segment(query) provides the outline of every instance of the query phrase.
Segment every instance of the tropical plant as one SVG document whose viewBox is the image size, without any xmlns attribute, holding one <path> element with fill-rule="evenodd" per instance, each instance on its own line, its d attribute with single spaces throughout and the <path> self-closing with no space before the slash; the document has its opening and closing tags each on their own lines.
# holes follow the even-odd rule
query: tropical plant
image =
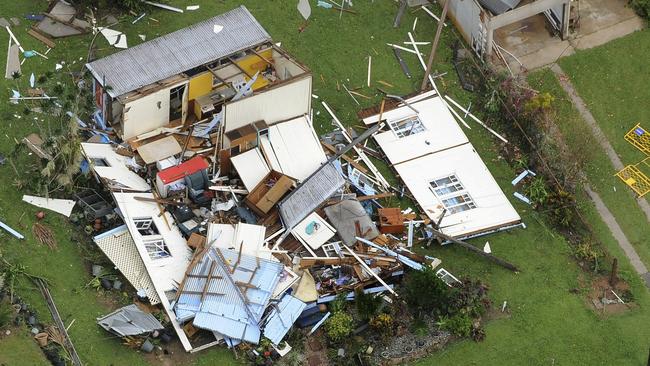
<svg viewBox="0 0 650 366">
<path fill-rule="evenodd" d="M 461 337 L 469 337 L 472 333 L 473 325 L 473 321 L 471 317 L 467 314 L 457 314 L 450 317 L 444 316 L 440 318 L 436 324 L 442 329 L 446 330 L 455 335 Z"/>
<path fill-rule="evenodd" d="M 534 207 L 541 207 L 548 200 L 549 194 L 547 190 L 545 181 L 543 177 L 537 176 L 532 180 L 528 186 L 526 191 L 527 195 Z"/>
</svg>

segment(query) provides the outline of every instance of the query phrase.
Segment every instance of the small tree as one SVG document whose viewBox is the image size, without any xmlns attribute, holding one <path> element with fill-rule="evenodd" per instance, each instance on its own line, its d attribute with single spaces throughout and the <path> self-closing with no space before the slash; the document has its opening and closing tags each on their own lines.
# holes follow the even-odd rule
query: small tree
<svg viewBox="0 0 650 366">
<path fill-rule="evenodd" d="M 403 288 L 403 296 L 407 304 L 414 312 L 421 313 L 432 313 L 436 315 L 443 315 L 448 313 L 450 303 L 453 293 L 453 289 L 449 288 L 443 281 L 436 276 L 434 270 L 428 266 L 420 271 L 412 271 L 407 274 Z"/>
<path fill-rule="evenodd" d="M 375 316 L 378 312 L 382 301 L 381 297 L 378 297 L 373 294 L 367 294 L 360 290 L 355 291 L 355 303 L 358 315 L 362 320 L 367 320 Z"/>
</svg>

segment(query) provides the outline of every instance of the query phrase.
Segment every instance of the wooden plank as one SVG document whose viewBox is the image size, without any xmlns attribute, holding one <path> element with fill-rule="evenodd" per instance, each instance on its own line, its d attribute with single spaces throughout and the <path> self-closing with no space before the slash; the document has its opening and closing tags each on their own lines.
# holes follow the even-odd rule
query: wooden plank
<svg viewBox="0 0 650 366">
<path fill-rule="evenodd" d="M 340 156 L 345 160 L 345 161 L 349 163 L 358 170 L 362 172 L 367 175 L 369 172 L 367 169 L 360 164 L 355 161 L 355 160 L 344 154 Z M 331 145 L 321 141 L 322 146 L 333 153 L 337 153 L 336 149 L 335 147 Z"/>
<path fill-rule="evenodd" d="M 56 44 L 52 39 L 44 35 L 32 28 L 32 29 L 28 30 L 28 34 L 40 41 L 50 48 L 55 48 Z"/>
<path fill-rule="evenodd" d="M 342 244 L 343 247 L 358 261 L 361 266 L 381 284 L 390 292 L 397 297 L 399 295 L 382 279 L 373 271 L 371 269 L 359 256 L 346 245 Z"/>
<path fill-rule="evenodd" d="M 374 199 L 379 199 L 386 198 L 390 197 L 395 196 L 395 193 L 389 192 L 385 192 L 387 193 L 382 193 L 374 195 L 365 196 L 357 197 L 357 200 L 360 201 L 364 201 Z"/>
</svg>

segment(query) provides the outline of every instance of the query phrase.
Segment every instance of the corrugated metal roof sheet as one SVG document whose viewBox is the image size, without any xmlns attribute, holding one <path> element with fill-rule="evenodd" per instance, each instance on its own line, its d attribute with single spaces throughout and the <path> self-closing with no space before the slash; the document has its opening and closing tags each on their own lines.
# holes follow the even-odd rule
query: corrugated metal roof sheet
<svg viewBox="0 0 650 366">
<path fill-rule="evenodd" d="M 284 267 L 281 263 L 244 254 L 240 257 L 238 251 L 213 247 L 206 252 L 201 260 L 191 270 L 185 281 L 179 297 L 174 307 L 178 321 L 187 321 L 193 318 L 193 325 L 199 328 L 211 330 L 232 339 L 242 340 L 258 344 L 261 332 L 258 324 L 271 297 L 273 291 L 278 283 Z M 207 276 L 211 273 L 211 278 L 206 290 Z M 245 287 L 235 286 L 234 283 L 251 285 Z M 222 253 L 225 263 L 219 257 L 218 251 Z M 231 274 L 231 268 L 236 265 L 235 270 Z M 242 296 L 246 299 L 247 303 L 242 302 Z M 228 277 L 233 278 L 231 282 Z"/>
<path fill-rule="evenodd" d="M 244 5 L 207 20 L 95 61 L 85 65 L 102 84 L 105 78 L 106 84 L 112 88 L 107 91 L 113 97 L 119 96 L 139 88 L 162 80 L 193 68 L 230 55 L 242 50 L 271 40 L 270 36 L 251 14 Z M 214 25 L 224 26 L 220 32 L 214 33 Z"/>
<path fill-rule="evenodd" d="M 119 309 L 112 313 L 97 319 L 99 325 L 108 331 L 112 332 L 120 336 L 129 336 L 138 335 L 151 332 L 158 330 L 164 329 L 161 323 L 151 314 L 146 313 L 140 310 L 136 305 L 132 304 Z"/>
<path fill-rule="evenodd" d="M 264 336 L 277 345 L 279 344 L 298 318 L 306 306 L 305 303 L 290 295 L 285 295 L 277 306 L 273 308 L 265 325 Z"/>
<path fill-rule="evenodd" d="M 289 232 L 300 222 L 345 184 L 345 181 L 336 168 L 330 162 L 322 166 L 302 183 L 302 184 L 279 203 L 279 210 L 282 221 Z"/>
</svg>

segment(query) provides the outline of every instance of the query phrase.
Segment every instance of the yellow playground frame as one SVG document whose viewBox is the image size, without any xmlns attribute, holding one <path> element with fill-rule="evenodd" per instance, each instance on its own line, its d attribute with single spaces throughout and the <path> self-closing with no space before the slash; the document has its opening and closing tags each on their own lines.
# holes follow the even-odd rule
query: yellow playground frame
<svg viewBox="0 0 650 366">
<path fill-rule="evenodd" d="M 644 172 L 650 172 L 650 134 L 638 124 L 636 126 L 626 133 L 625 138 L 628 142 L 648 156 L 639 163 L 632 165 L 628 165 L 616 174 L 623 182 L 627 185 L 640 197 L 641 197 L 650 192 L 650 177 Z"/>
</svg>

